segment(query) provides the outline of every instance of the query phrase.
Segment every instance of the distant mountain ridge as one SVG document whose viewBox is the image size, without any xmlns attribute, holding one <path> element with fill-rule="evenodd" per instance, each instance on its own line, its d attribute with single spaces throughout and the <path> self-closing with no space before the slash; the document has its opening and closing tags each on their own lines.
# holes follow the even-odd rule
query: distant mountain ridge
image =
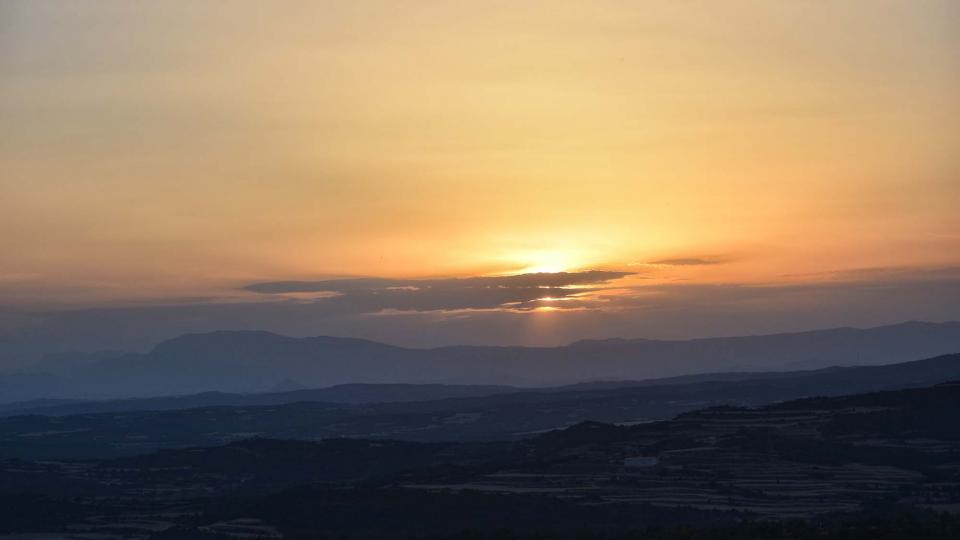
<svg viewBox="0 0 960 540">
<path fill-rule="evenodd" d="M 249 406 L 275 405 L 302 402 L 318 402 L 348 404 L 392 403 L 486 396 L 523 391 L 519 387 L 487 385 L 397 384 L 344 384 L 325 388 L 246 394 L 210 391 L 196 394 L 97 401 L 75 400 L 33 400 L 0 405 L 0 417 L 27 414 L 55 415 L 88 414 L 108 412 L 177 410 L 202 407 Z"/>
<path fill-rule="evenodd" d="M 699 389 L 725 383 L 744 383 L 751 386 L 784 387 L 785 395 L 794 395 L 799 387 L 813 393 L 833 394 L 841 390 L 873 391 L 934 384 L 960 377 L 960 355 L 945 355 L 934 358 L 881 366 L 833 367 L 816 370 L 773 372 L 732 372 L 700 374 L 634 381 L 594 381 L 554 387 L 530 388 L 500 385 L 388 384 L 343 384 L 324 388 L 248 394 L 209 392 L 187 395 L 96 401 L 72 400 L 33 400 L 0 405 L 0 417 L 22 415 L 51 415 L 55 416 L 115 412 L 176 410 L 207 407 L 240 407 L 278 405 L 302 402 L 317 402 L 349 405 L 422 402 L 463 398 L 480 398 L 511 394 L 533 393 L 548 394 L 614 391 L 671 386 L 679 386 L 677 395 L 683 395 L 683 388 Z"/>
<path fill-rule="evenodd" d="M 349 383 L 384 383 L 541 386 L 569 384 L 592 380 L 635 380 L 720 372 L 773 371 L 834 366 L 887 364 L 960 351 L 960 323 L 910 323 L 866 329 L 845 328 L 773 335 L 699 339 L 684 341 L 646 340 L 621 340 L 579 341 L 563 347 L 500 347 L 462 346 L 427 349 L 410 349 L 360 339 L 327 337 L 293 338 L 261 331 L 225 331 L 181 336 L 159 344 L 150 353 L 113 356 L 81 366 L 68 375 L 55 377 L 41 374 L 0 374 L 0 397 L 8 402 L 39 398 L 118 398 L 189 394 L 213 391 L 238 393 L 261 392 L 282 386 L 324 387 Z"/>
<path fill-rule="evenodd" d="M 368 438 L 419 441 L 485 441 L 517 439 L 588 420 L 612 423 L 638 424 L 670 418 L 688 411 L 721 405 L 758 406 L 794 399 L 925 386 L 960 379 L 960 353 L 894 365 L 830 369 L 748 379 L 656 384 L 639 382 L 639 386 L 598 389 L 570 387 L 509 392 L 490 395 L 387 403 L 336 403 L 309 401 L 267 405 L 205 406 L 175 410 L 108 410 L 61 416 L 23 415 L 0 417 L 0 457 L 61 458 L 69 456 L 131 455 L 161 448 L 214 445 L 254 436 L 295 439 Z"/>
</svg>

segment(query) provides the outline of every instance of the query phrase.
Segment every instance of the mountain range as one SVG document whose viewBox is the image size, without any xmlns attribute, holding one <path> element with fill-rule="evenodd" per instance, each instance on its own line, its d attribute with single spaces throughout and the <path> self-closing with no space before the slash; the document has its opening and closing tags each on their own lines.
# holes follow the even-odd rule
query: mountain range
<svg viewBox="0 0 960 540">
<path fill-rule="evenodd" d="M 0 400 L 6 403 L 33 399 L 120 398 L 193 394 L 212 391 L 239 393 L 263 392 L 288 387 L 325 387 L 342 384 L 377 383 L 543 386 L 573 384 L 585 381 L 615 381 L 660 378 L 722 372 L 782 371 L 856 365 L 882 365 L 960 351 L 960 322 L 931 323 L 911 322 L 867 329 L 843 328 L 795 333 L 673 341 L 637 339 L 586 340 L 559 347 L 516 347 L 464 346 L 423 349 L 404 348 L 360 339 L 328 337 L 295 338 L 259 331 L 226 331 L 182 336 L 163 342 L 146 354 L 77 354 L 75 360 L 61 354 L 45 368 L 43 362 L 30 371 L 0 373 Z"/>
<path fill-rule="evenodd" d="M 272 405 L 253 405 L 256 395 L 244 404 L 242 395 L 233 406 L 216 405 L 196 406 L 198 397 L 184 398 L 179 409 L 156 410 L 157 399 L 73 405 L 0 418 L 0 457 L 47 459 L 130 455 L 165 448 L 215 445 L 256 436 L 276 438 L 315 440 L 348 437 L 432 442 L 512 440 L 586 421 L 638 424 L 669 418 L 696 409 L 714 406 L 758 406 L 799 398 L 907 388 L 960 380 L 960 353 L 894 365 L 842 368 L 775 374 L 745 374 L 743 379 L 731 379 L 729 374 L 720 374 L 718 380 L 621 383 L 612 387 L 584 385 L 506 392 L 497 387 L 492 395 L 397 402 L 338 403 L 315 401 L 282 402 L 283 395 L 272 395 Z M 170 398 L 166 405 L 177 406 L 176 398 Z"/>
</svg>

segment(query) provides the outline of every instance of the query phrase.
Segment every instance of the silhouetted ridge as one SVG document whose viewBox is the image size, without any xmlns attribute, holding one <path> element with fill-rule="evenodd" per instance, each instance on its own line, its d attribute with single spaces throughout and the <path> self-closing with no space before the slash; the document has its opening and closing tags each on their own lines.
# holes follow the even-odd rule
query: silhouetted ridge
<svg viewBox="0 0 960 540">
<path fill-rule="evenodd" d="M 811 396 L 829 396 L 931 385 L 960 379 L 960 353 L 896 365 L 833 369 L 742 379 L 659 384 L 636 383 L 624 387 L 531 389 L 390 385 L 361 385 L 275 394 L 190 396 L 127 401 L 120 404 L 90 404 L 83 413 L 65 416 L 10 416 L 0 419 L 0 457 L 56 458 L 86 456 L 126 455 L 164 447 L 213 445 L 252 436 L 295 439 L 370 438 L 431 442 L 513 440 L 587 421 L 635 425 L 668 419 L 689 411 L 724 405 L 729 411 Z M 331 403 L 322 400 L 336 398 L 357 400 L 353 403 Z M 598 428 L 594 424 L 582 424 L 579 429 L 586 433 Z M 152 404 L 169 410 L 135 410 Z M 371 402 L 393 396 L 394 402 Z M 58 410 L 69 413 L 72 404 Z"/>
</svg>

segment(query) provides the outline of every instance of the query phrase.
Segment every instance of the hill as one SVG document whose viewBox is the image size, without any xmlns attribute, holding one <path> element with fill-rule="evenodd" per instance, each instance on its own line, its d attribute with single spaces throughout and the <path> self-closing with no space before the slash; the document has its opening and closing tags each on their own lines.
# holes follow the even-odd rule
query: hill
<svg viewBox="0 0 960 540">
<path fill-rule="evenodd" d="M 217 392 L 206 392 L 188 395 L 96 401 L 92 400 L 37 400 L 0 404 L 0 416 L 29 415 L 54 415 L 91 414 L 109 412 L 177 410 L 204 407 L 241 406 L 261 406 L 313 401 L 331 403 L 352 404 L 424 401 L 462 397 L 483 396 L 522 391 L 518 387 L 486 385 L 400 384 L 344 384 L 325 388 L 248 394 Z"/>
<path fill-rule="evenodd" d="M 546 393 L 582 392 L 679 385 L 685 386 L 677 390 L 675 397 L 689 397 L 701 389 L 700 383 L 743 382 L 753 384 L 766 380 L 764 388 L 782 390 L 790 396 L 819 394 L 830 395 L 848 391 L 864 391 L 934 384 L 960 376 L 960 368 L 950 355 L 942 357 L 883 366 L 835 367 L 818 370 L 771 372 L 739 372 L 711 373 L 635 381 L 599 381 L 544 388 L 526 388 L 496 385 L 388 384 L 345 384 L 326 388 L 250 394 L 211 392 L 181 396 L 98 401 L 68 400 L 38 400 L 0 404 L 0 416 L 33 415 L 66 415 L 137 411 L 160 411 L 208 407 L 276 405 L 310 401 L 343 404 L 397 403 L 467 397 L 479 397 L 528 392 Z M 753 403 L 764 403 L 767 398 L 762 390 Z"/>
<path fill-rule="evenodd" d="M 239 393 L 263 392 L 291 382 L 304 387 L 321 387 L 351 383 L 428 383 L 539 386 L 570 384 L 588 380 L 633 380 L 730 371 L 784 371 L 846 365 L 880 365 L 960 351 L 960 323 L 914 323 L 864 329 L 845 328 L 787 334 L 674 341 L 640 340 L 611 340 L 578 342 L 562 347 L 445 347 L 433 349 L 407 349 L 364 340 L 326 337 L 292 338 L 264 332 L 217 332 L 184 336 L 162 343 L 149 353 L 114 356 L 86 364 L 67 375 L 28 378 L 11 374 L 0 377 L 0 389 L 7 402 L 38 398 L 120 398 L 189 394 L 213 391 Z"/>
<path fill-rule="evenodd" d="M 516 531 L 636 531 L 655 526 L 738 526 L 743 531 L 762 530 L 744 525 L 788 518 L 814 519 L 820 529 L 844 515 L 866 520 L 880 510 L 888 518 L 894 509 L 922 512 L 955 508 L 960 502 L 960 433 L 954 417 L 960 406 L 960 382 L 929 387 L 790 401 L 759 408 L 713 407 L 684 413 L 671 420 L 630 426 L 588 422 L 510 442 L 415 442 L 388 440 L 335 439 L 312 442 L 253 438 L 220 446 L 175 449 L 116 459 L 54 461 L 13 459 L 0 462 L 0 531 L 66 530 L 144 536 L 151 531 L 167 531 L 170 538 L 185 534 L 313 535 L 450 534 L 469 529 L 490 533 L 503 527 Z M 797 537 L 779 529 L 766 531 L 770 538 Z M 942 518 L 937 523 L 953 527 L 956 522 Z"/>
<path fill-rule="evenodd" d="M 62 416 L 23 415 L 0 418 L 0 457 L 47 458 L 120 456 L 146 452 L 161 448 L 220 444 L 253 436 L 312 440 L 337 437 L 396 439 L 415 441 L 475 441 L 512 440 L 586 421 L 638 423 L 671 418 L 684 412 L 717 405 L 756 406 L 813 396 L 835 396 L 844 394 L 934 384 L 960 378 L 960 355 L 945 356 L 894 365 L 833 369 L 735 381 L 711 381 L 683 384 L 644 385 L 600 390 L 567 388 L 423 401 L 354 404 L 317 402 L 301 402 L 263 406 L 208 407 L 162 411 L 128 411 Z"/>
</svg>

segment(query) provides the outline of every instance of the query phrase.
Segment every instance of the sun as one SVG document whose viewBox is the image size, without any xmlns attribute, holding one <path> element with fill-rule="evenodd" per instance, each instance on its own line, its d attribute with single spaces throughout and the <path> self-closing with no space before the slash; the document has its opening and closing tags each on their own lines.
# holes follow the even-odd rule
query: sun
<svg viewBox="0 0 960 540">
<path fill-rule="evenodd" d="M 572 251 L 560 250 L 536 250 L 521 254 L 516 258 L 520 263 L 524 265 L 517 273 L 555 273 L 571 271 L 581 267 L 583 263 L 578 256 Z"/>
</svg>

